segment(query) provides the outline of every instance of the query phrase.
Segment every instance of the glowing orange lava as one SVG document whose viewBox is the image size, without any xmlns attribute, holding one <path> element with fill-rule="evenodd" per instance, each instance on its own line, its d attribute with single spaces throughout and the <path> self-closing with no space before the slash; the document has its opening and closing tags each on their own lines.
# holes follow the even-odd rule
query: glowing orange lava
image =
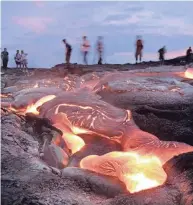
<svg viewBox="0 0 193 205">
<path fill-rule="evenodd" d="M 188 68 L 185 72 L 185 74 L 184 74 L 186 78 L 193 79 L 193 68 Z"/>
<path fill-rule="evenodd" d="M 59 123 L 52 125 L 59 129 L 63 132 L 62 138 L 63 138 L 67 145 L 68 149 L 70 149 L 72 153 L 73 154 L 80 150 L 81 150 L 81 149 L 85 144 L 84 140 L 80 137 L 79 136 L 74 134 L 68 129 L 63 125 Z"/>
<path fill-rule="evenodd" d="M 2 94 L 1 92 L 0 97 L 3 98 L 7 98 L 13 96 L 10 94 Z"/>
<path fill-rule="evenodd" d="M 111 176 L 118 177 L 120 181 L 124 182 L 129 192 L 132 193 L 151 188 L 161 185 L 165 182 L 167 176 L 163 169 L 160 161 L 157 157 L 153 156 L 140 156 L 139 154 L 132 152 L 112 152 L 102 156 L 92 155 L 88 156 L 81 160 L 80 167 L 86 169 L 105 175 Z"/>
<path fill-rule="evenodd" d="M 37 82 L 33 87 L 34 88 L 38 88 L 39 87 Z"/>
<path fill-rule="evenodd" d="M 39 115 L 39 111 L 36 109 L 41 106 L 45 103 L 55 98 L 57 96 L 53 95 L 49 95 L 47 96 L 46 96 L 37 101 L 36 103 L 28 106 L 25 112 L 25 114 L 28 113 L 32 113 L 36 115 Z"/>
</svg>

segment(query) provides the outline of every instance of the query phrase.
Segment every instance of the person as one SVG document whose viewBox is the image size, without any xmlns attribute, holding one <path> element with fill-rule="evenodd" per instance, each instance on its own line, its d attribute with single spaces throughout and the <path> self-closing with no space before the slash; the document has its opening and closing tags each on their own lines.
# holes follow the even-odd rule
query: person
<svg viewBox="0 0 193 205">
<path fill-rule="evenodd" d="M 72 49 L 71 45 L 67 43 L 66 39 L 63 39 L 63 43 L 65 44 L 66 48 L 66 64 L 69 64 L 70 62 L 70 60 Z"/>
<path fill-rule="evenodd" d="M 163 47 L 158 50 L 159 55 L 159 59 L 162 66 L 164 64 L 166 49 L 166 47 L 165 46 Z"/>
<path fill-rule="evenodd" d="M 189 47 L 186 52 L 186 63 L 189 64 L 191 60 L 192 50 L 192 49 L 193 48 Z"/>
<path fill-rule="evenodd" d="M 88 41 L 86 36 L 83 36 L 82 53 L 83 51 L 83 62 L 87 65 L 88 65 L 87 58 L 87 57 L 90 47 L 89 41 Z"/>
<path fill-rule="evenodd" d="M 19 66 L 21 69 L 21 56 L 19 52 L 19 50 L 17 50 L 16 53 L 15 57 L 14 57 L 17 69 Z"/>
<path fill-rule="evenodd" d="M 137 36 L 136 47 L 136 51 L 135 55 L 136 61 L 136 65 L 138 62 L 138 56 L 140 61 L 141 63 L 142 57 L 142 51 L 144 46 L 143 45 L 143 44 L 142 40 L 140 36 Z"/>
<path fill-rule="evenodd" d="M 99 36 L 98 38 L 97 45 L 97 49 L 99 60 L 98 59 L 98 64 L 102 65 L 100 64 L 102 64 L 102 60 L 103 48 L 103 41 L 101 40 L 103 40 L 102 36 Z"/>
<path fill-rule="evenodd" d="M 9 59 L 9 53 L 8 53 L 6 48 L 3 49 L 5 50 L 1 52 L 1 57 L 3 65 L 3 67 L 6 71 L 8 63 Z"/>
<path fill-rule="evenodd" d="M 27 53 L 24 53 L 23 49 L 21 52 L 21 65 L 23 69 L 23 72 L 27 72 L 27 63 L 28 65 L 27 58 Z"/>
</svg>

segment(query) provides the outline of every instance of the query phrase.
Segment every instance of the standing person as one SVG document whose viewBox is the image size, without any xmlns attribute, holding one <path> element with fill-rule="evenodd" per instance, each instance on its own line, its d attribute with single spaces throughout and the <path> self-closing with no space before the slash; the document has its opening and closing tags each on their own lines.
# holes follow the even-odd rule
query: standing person
<svg viewBox="0 0 193 205">
<path fill-rule="evenodd" d="M 19 66 L 21 69 L 21 56 L 19 52 L 19 50 L 17 50 L 16 53 L 15 57 L 14 57 L 17 69 Z"/>
<path fill-rule="evenodd" d="M 23 72 L 27 72 L 27 63 L 28 65 L 27 58 L 27 53 L 24 53 L 23 49 L 21 52 L 21 65 L 23 69 Z"/>
<path fill-rule="evenodd" d="M 63 43 L 65 44 L 66 48 L 66 54 L 65 52 L 66 56 L 66 63 L 67 65 L 70 64 L 70 60 L 72 48 L 70 44 L 67 43 L 66 39 L 63 39 Z"/>
<path fill-rule="evenodd" d="M 89 41 L 88 41 L 86 36 L 83 36 L 82 53 L 83 51 L 83 61 L 87 66 L 88 64 L 87 59 L 87 55 L 89 51 L 90 47 Z"/>
<path fill-rule="evenodd" d="M 186 63 L 189 64 L 191 60 L 192 50 L 192 49 L 193 48 L 189 47 L 186 52 Z"/>
<path fill-rule="evenodd" d="M 166 49 L 166 47 L 165 46 L 163 47 L 158 50 L 159 55 L 159 59 L 162 66 L 164 64 Z"/>
<path fill-rule="evenodd" d="M 3 67 L 6 71 L 8 63 L 9 59 L 9 53 L 8 53 L 6 48 L 3 49 L 5 50 L 1 52 L 1 58 L 3 63 Z"/>
<path fill-rule="evenodd" d="M 99 60 L 98 59 L 98 64 L 102 65 L 100 64 L 102 64 L 102 60 L 103 48 L 104 48 L 103 45 L 103 37 L 101 36 L 98 37 L 97 45 L 97 49 Z"/>
<path fill-rule="evenodd" d="M 143 43 L 142 40 L 140 36 L 137 36 L 136 45 L 136 51 L 135 55 L 136 61 L 136 65 L 138 62 L 138 56 L 140 61 L 141 63 L 142 57 L 142 52 L 144 45 L 143 47 Z"/>
</svg>

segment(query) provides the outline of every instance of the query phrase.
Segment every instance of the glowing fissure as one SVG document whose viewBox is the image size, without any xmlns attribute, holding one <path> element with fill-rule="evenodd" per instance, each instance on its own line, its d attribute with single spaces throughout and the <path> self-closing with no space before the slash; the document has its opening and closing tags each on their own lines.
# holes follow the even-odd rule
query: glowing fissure
<svg viewBox="0 0 193 205">
<path fill-rule="evenodd" d="M 48 95 L 44 97 L 43 97 L 35 103 L 31 105 L 28 106 L 25 112 L 25 114 L 28 113 L 32 113 L 36 115 L 39 115 L 39 111 L 36 109 L 41 106 L 45 103 L 55 98 L 57 96 L 53 95 Z"/>
<path fill-rule="evenodd" d="M 45 96 L 38 100 L 36 103 L 28 105 L 26 108 L 19 108 L 17 109 L 15 108 L 11 105 L 10 104 L 9 110 L 13 111 L 14 112 L 18 113 L 22 115 L 24 115 L 28 113 L 33 113 L 35 115 L 39 115 L 39 111 L 36 109 L 41 106 L 45 103 L 55 98 L 57 96 L 53 95 L 48 95 L 46 96 Z"/>
<path fill-rule="evenodd" d="M 94 114 L 94 112 L 95 112 L 100 114 L 106 118 L 107 119 L 117 121 L 115 122 L 123 121 L 123 120 L 122 118 L 118 119 L 113 119 L 109 117 L 101 111 L 97 110 L 90 106 L 84 106 L 73 104 L 62 103 L 62 104 L 57 105 L 55 110 L 55 114 L 58 114 L 59 113 L 59 109 L 61 106 L 72 107 L 77 107 L 84 110 L 92 110 Z M 129 117 L 130 115 L 128 111 L 127 111 L 125 119 L 126 117 L 127 121 L 131 118 Z"/>
</svg>

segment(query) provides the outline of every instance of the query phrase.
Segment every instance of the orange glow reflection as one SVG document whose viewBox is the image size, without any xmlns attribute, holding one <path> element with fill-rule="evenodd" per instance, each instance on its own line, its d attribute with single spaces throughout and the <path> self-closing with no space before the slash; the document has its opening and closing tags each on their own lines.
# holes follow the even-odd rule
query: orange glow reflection
<svg viewBox="0 0 193 205">
<path fill-rule="evenodd" d="M 185 72 L 185 77 L 191 79 L 193 79 L 193 68 L 188 68 Z"/>
</svg>

